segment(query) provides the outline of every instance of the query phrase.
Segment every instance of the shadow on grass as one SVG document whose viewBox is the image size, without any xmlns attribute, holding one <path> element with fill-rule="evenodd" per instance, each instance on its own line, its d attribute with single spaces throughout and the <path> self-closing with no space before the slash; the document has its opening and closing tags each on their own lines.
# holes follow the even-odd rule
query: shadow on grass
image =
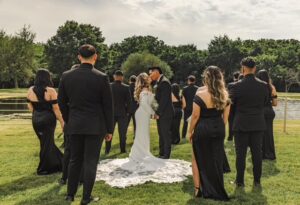
<svg viewBox="0 0 300 205">
<path fill-rule="evenodd" d="M 263 160 L 262 165 L 262 177 L 266 177 L 265 178 L 272 176 L 278 175 L 280 172 L 280 171 L 276 166 L 276 161 L 267 160 Z M 247 172 L 250 174 L 253 174 L 253 169 L 252 158 L 249 156 L 247 159 L 247 163 L 249 163 L 252 165 L 247 168 Z"/>
<path fill-rule="evenodd" d="M 264 160 L 263 163 L 262 173 L 262 177 L 268 177 L 277 175 L 281 172 L 280 171 L 276 166 L 276 161 Z"/>
<path fill-rule="evenodd" d="M 67 205 L 71 204 L 71 203 L 64 200 L 64 196 L 59 195 L 60 188 L 62 188 L 58 185 L 55 185 L 54 187 L 43 193 L 39 196 L 37 198 L 31 199 L 27 199 L 16 204 L 19 205 L 29 205 L 27 204 L 34 205 L 46 204 L 59 205 Z"/>
<path fill-rule="evenodd" d="M 40 186 L 44 186 L 45 184 L 52 183 L 56 179 L 58 174 L 48 175 L 43 176 L 39 176 L 33 173 L 33 174 L 23 177 L 11 182 L 1 185 L 0 186 L 0 196 L 3 197 L 7 196 L 8 195 L 14 194 L 17 192 L 25 191 L 25 190 L 33 188 L 36 188 Z"/>
</svg>

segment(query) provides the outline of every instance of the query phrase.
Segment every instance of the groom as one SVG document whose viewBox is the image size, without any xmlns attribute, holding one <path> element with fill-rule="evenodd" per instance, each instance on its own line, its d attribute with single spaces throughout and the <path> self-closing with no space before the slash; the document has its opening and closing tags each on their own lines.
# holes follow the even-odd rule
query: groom
<svg viewBox="0 0 300 205">
<path fill-rule="evenodd" d="M 171 98 L 171 85 L 169 80 L 164 76 L 160 67 L 150 67 L 148 70 L 151 79 L 157 82 L 156 87 L 157 85 L 156 91 L 155 98 L 158 103 L 158 108 L 156 112 L 155 119 L 157 119 L 158 132 L 159 136 L 159 157 L 165 159 L 169 159 L 171 151 L 171 126 L 174 113 L 174 110 Z"/>
</svg>

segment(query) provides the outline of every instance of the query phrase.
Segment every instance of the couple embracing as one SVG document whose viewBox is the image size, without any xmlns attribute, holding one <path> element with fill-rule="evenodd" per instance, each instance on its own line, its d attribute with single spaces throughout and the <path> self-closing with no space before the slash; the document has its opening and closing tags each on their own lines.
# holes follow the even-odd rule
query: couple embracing
<svg viewBox="0 0 300 205">
<path fill-rule="evenodd" d="M 117 159 L 110 159 L 101 161 L 98 167 L 96 180 L 103 180 L 108 184 L 114 187 L 125 188 L 125 187 L 144 183 L 150 181 L 158 183 L 170 183 L 182 181 L 186 179 L 186 176 L 191 175 L 190 163 L 180 160 L 170 159 L 171 147 L 171 125 L 174 111 L 171 99 L 171 86 L 169 81 L 166 77 L 162 75 L 162 71 L 160 67 L 152 67 L 148 69 L 149 75 L 145 73 L 139 74 L 136 81 L 134 96 L 139 106 L 135 114 L 136 122 L 136 130 L 134 142 L 129 155 L 129 158 Z M 150 118 L 156 119 L 159 138 L 159 158 L 155 157 L 150 151 Z M 154 85 L 155 95 L 151 92 L 151 82 L 153 81 L 158 82 Z"/>
</svg>

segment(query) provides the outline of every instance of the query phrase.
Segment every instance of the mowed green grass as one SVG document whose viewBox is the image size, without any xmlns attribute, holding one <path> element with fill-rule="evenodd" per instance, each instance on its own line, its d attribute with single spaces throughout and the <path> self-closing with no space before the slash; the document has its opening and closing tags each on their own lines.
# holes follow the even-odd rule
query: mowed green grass
<svg viewBox="0 0 300 205">
<path fill-rule="evenodd" d="M 229 159 L 232 172 L 225 175 L 225 187 L 230 196 L 234 197 L 230 202 L 224 203 L 211 200 L 197 199 L 193 199 L 193 184 L 191 176 L 185 182 L 170 184 L 161 184 L 149 183 L 124 189 L 112 188 L 107 185 L 103 182 L 96 182 L 94 189 L 93 194 L 102 198 L 98 204 L 107 205 L 155 205 L 159 204 L 164 205 L 174 204 L 179 205 L 208 204 L 212 205 L 225 204 L 300 204 L 300 121 L 288 121 L 288 134 L 282 133 L 282 121 L 275 121 L 275 138 L 277 157 L 277 162 L 263 161 L 262 190 L 252 188 L 252 167 L 250 153 L 247 157 L 247 168 L 245 174 L 245 180 L 246 186 L 244 191 L 235 189 L 235 186 L 231 183 L 235 178 L 235 153 L 233 143 L 229 142 L 225 142 L 227 155 Z M 30 120 L 12 120 L 8 121 L 0 121 L 0 204 L 28 204 L 32 205 L 49 204 L 69 204 L 64 201 L 64 197 L 66 193 L 66 186 L 59 186 L 57 182 L 61 175 L 57 174 L 46 176 L 37 176 L 35 172 L 39 161 L 39 142 L 33 131 Z M 191 161 L 191 145 L 188 143 L 182 143 L 172 148 L 172 158 L 176 158 Z M 156 156 L 158 153 L 158 137 L 154 120 L 151 125 L 151 150 Z M 107 158 L 120 158 L 127 157 L 129 154 L 119 154 L 118 136 L 116 135 L 113 140 L 113 145 L 112 152 Z M 128 136 L 127 141 L 128 145 L 127 149 L 129 152 L 133 141 L 133 130 L 131 125 L 128 131 Z M 71 204 L 79 204 L 82 192 L 82 187 L 80 187 L 74 203 Z M 56 143 L 59 147 L 62 142 L 62 138 L 56 139 Z M 58 126 L 56 136 L 62 132 Z M 102 157 L 104 156 L 102 148 Z"/>
</svg>

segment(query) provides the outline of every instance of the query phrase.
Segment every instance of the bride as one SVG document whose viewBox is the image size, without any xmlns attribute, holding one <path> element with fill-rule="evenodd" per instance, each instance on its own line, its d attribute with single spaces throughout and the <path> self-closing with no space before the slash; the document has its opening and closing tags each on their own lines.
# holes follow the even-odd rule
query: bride
<svg viewBox="0 0 300 205">
<path fill-rule="evenodd" d="M 136 132 L 134 142 L 129 155 L 129 158 L 119 159 L 109 159 L 101 161 L 98 166 L 96 179 L 97 181 L 102 180 L 113 187 L 123 188 L 129 186 L 141 184 L 150 181 L 158 183 L 170 183 L 184 181 L 188 175 L 192 174 L 190 163 L 182 160 L 169 159 L 167 160 L 154 157 L 150 151 L 150 119 L 155 113 L 151 106 L 154 100 L 154 96 L 150 89 L 150 84 L 151 80 L 146 73 L 141 73 L 137 78 L 135 92 L 135 97 L 139 104 L 139 107 L 135 113 L 136 123 Z"/>
</svg>

